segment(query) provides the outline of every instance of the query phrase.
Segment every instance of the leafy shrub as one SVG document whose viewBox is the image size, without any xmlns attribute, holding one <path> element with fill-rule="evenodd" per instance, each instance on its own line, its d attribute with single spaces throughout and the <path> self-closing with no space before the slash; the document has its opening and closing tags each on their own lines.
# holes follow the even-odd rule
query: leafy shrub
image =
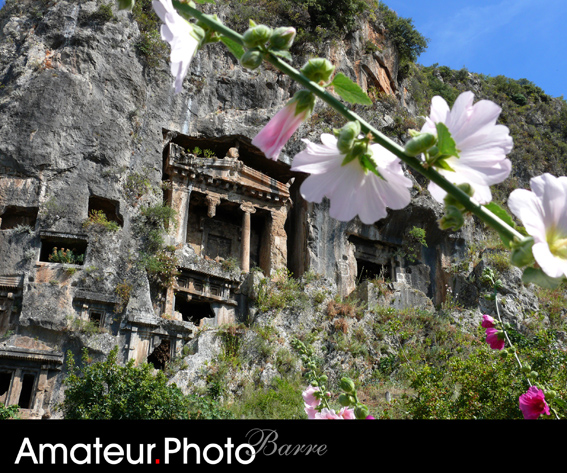
<svg viewBox="0 0 567 473">
<path fill-rule="evenodd" d="M 143 253 L 141 255 L 141 263 L 144 267 L 150 276 L 160 283 L 162 286 L 167 287 L 172 285 L 178 273 L 177 269 L 179 262 L 174 252 L 167 248 L 163 248 L 153 254 Z"/>
<path fill-rule="evenodd" d="M 127 176 L 126 181 L 124 184 L 124 189 L 128 195 L 132 197 L 137 200 L 146 194 L 152 189 L 152 185 L 150 180 L 145 173 L 132 173 Z"/>
<path fill-rule="evenodd" d="M 307 42 L 318 44 L 328 39 L 341 40 L 345 35 L 354 31 L 356 27 L 356 20 L 364 13 L 369 13 L 369 7 L 366 1 L 362 0 L 241 0 L 236 2 L 225 0 L 218 1 L 230 5 L 231 9 L 226 21 L 228 25 L 237 30 L 244 31 L 248 26 L 249 19 L 274 27 L 279 26 L 295 26 L 297 34 L 294 46 L 300 45 Z"/>
<path fill-rule="evenodd" d="M 18 419 L 19 417 L 19 407 L 18 405 L 14 405 L 6 406 L 2 404 L 0 404 L 0 420 L 13 419 Z"/>
<path fill-rule="evenodd" d="M 299 376 L 288 378 L 274 378 L 270 385 L 264 388 L 259 388 L 252 385 L 247 385 L 243 393 L 235 403 L 231 406 L 231 410 L 237 418 L 255 419 L 305 419 L 304 405 L 301 393 L 304 388 L 303 382 Z"/>
<path fill-rule="evenodd" d="M 161 21 L 153 9 L 151 0 L 137 0 L 134 5 L 132 10 L 132 14 L 140 29 L 140 38 L 137 43 L 136 47 L 143 57 L 147 65 L 152 68 L 156 67 L 162 59 L 166 58 L 168 53 L 168 46 L 161 38 L 160 32 L 159 32 Z"/>
<path fill-rule="evenodd" d="M 93 363 L 89 363 L 88 351 L 84 349 L 82 358 L 83 366 L 78 368 L 71 353 L 68 353 L 67 366 L 70 374 L 64 379 L 65 391 L 65 398 L 60 407 L 66 419 L 99 420 L 113 419 L 120 420 L 218 418 L 230 418 L 231 414 L 223 410 L 213 401 L 191 396 L 185 396 L 175 384 L 168 384 L 166 376 L 159 370 L 156 374 L 152 365 L 146 363 L 135 367 L 133 359 L 122 366 L 117 363 L 118 348 L 116 346 L 110 353 L 106 361 Z"/>
<path fill-rule="evenodd" d="M 105 23 L 113 19 L 114 17 L 112 9 L 111 3 L 105 4 L 104 3 L 99 5 L 98 9 L 89 16 L 89 19 L 96 22 Z"/>
<path fill-rule="evenodd" d="M 297 308 L 305 307 L 308 301 L 308 297 L 303 290 L 299 280 L 295 279 L 287 269 L 279 269 L 276 273 L 272 280 L 264 278 L 260 281 L 258 292 L 258 296 L 255 303 L 260 311 L 265 312 L 274 309 L 279 310 L 287 308 Z"/>
<path fill-rule="evenodd" d="M 114 311 L 115 313 L 119 313 L 123 311 L 129 301 L 132 289 L 132 285 L 124 281 L 118 284 L 115 288 L 115 292 L 118 298 L 118 302 L 115 306 Z"/>
<path fill-rule="evenodd" d="M 91 210 L 90 214 L 88 219 L 83 222 L 83 228 L 87 229 L 93 226 L 112 232 L 120 231 L 120 225 L 116 222 L 108 219 L 105 213 L 101 210 Z"/>
<path fill-rule="evenodd" d="M 152 206 L 146 206 L 141 208 L 141 216 L 136 226 L 138 235 L 143 239 L 140 255 L 140 264 L 158 283 L 164 286 L 171 286 L 177 273 L 178 259 L 175 254 L 176 247 L 170 246 L 165 246 L 165 237 L 167 229 L 177 226 L 176 218 L 177 212 L 165 203 L 160 203 Z"/>
<path fill-rule="evenodd" d="M 74 250 L 63 248 L 59 249 L 56 247 L 54 247 L 51 254 L 47 257 L 49 261 L 55 263 L 78 264 L 82 264 L 84 259 L 84 254 L 76 254 L 76 249 L 72 249 Z"/>
</svg>

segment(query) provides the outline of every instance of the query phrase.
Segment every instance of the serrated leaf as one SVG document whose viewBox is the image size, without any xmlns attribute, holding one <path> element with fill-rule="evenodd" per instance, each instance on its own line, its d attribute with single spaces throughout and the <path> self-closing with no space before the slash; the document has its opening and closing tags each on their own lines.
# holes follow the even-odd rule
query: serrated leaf
<svg viewBox="0 0 567 473">
<path fill-rule="evenodd" d="M 440 122 L 436 124 L 438 143 L 437 141 L 437 146 L 439 150 L 439 155 L 444 156 L 450 156 L 459 157 L 459 153 L 456 147 L 456 144 L 449 131 L 447 127 L 444 123 Z"/>
<path fill-rule="evenodd" d="M 372 105 L 373 103 L 366 93 L 362 89 L 362 88 L 342 73 L 337 73 L 330 84 L 334 87 L 335 92 L 343 99 L 349 103 L 367 105 Z"/>
<path fill-rule="evenodd" d="M 553 278 L 549 276 L 540 269 L 538 268 L 529 267 L 524 270 L 522 277 L 522 282 L 526 284 L 532 283 L 546 289 L 554 289 L 558 287 L 563 282 L 564 278 Z"/>
<path fill-rule="evenodd" d="M 220 39 L 227 47 L 232 54 L 238 59 L 240 60 L 240 59 L 245 52 L 244 48 L 240 44 L 225 36 L 221 36 Z"/>
</svg>

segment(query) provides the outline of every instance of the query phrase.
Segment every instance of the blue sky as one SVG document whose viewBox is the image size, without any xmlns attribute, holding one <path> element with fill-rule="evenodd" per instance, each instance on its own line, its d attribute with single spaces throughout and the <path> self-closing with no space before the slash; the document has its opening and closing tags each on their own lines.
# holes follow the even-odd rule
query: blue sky
<svg viewBox="0 0 567 473">
<path fill-rule="evenodd" d="M 567 0 L 420 0 L 383 0 L 388 7 L 397 12 L 399 16 L 412 19 L 417 30 L 430 40 L 427 51 L 419 57 L 417 62 L 426 66 L 436 63 L 460 70 L 464 65 L 469 71 L 493 76 L 502 75 L 515 79 L 525 78 L 533 82 L 554 98 L 563 95 L 567 100 L 567 53 L 565 49 L 567 6 Z"/>
<path fill-rule="evenodd" d="M 501 75 L 515 79 L 526 78 L 540 87 L 548 94 L 555 97 L 563 95 L 567 100 L 567 54 L 565 47 L 567 8 L 567 0 L 383 0 L 389 7 L 403 17 L 412 18 L 416 29 L 430 40 L 428 49 L 417 61 L 426 66 L 436 63 L 460 70 L 464 66 L 470 71 L 492 76 Z M 1 7 L 6 0 L 0 0 Z"/>
</svg>

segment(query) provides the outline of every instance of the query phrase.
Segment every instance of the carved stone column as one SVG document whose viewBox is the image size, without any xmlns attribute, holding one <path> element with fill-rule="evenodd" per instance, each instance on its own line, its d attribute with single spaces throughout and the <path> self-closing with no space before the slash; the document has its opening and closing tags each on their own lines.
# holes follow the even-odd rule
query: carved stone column
<svg viewBox="0 0 567 473">
<path fill-rule="evenodd" d="M 243 211 L 242 232 L 242 236 L 241 241 L 242 245 L 241 252 L 241 270 L 245 272 L 249 272 L 250 266 L 250 245 L 251 223 L 251 214 L 256 212 L 255 208 L 250 204 L 244 203 L 239 207 Z"/>
</svg>

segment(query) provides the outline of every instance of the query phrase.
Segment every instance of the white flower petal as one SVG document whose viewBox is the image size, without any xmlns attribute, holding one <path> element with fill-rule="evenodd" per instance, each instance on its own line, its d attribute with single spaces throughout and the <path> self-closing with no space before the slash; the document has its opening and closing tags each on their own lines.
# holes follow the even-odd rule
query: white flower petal
<svg viewBox="0 0 567 473">
<path fill-rule="evenodd" d="M 445 124 L 457 142 L 456 136 L 462 133 L 467 133 L 469 119 L 473 111 L 473 107 L 472 105 L 474 98 L 474 94 L 469 91 L 461 94 L 457 97 Z"/>
<path fill-rule="evenodd" d="M 436 97 L 432 99 L 431 113 L 420 131 L 436 134 L 436 123 L 442 122 L 446 125 L 459 151 L 459 157 L 448 158 L 447 162 L 454 171 L 438 170 L 448 181 L 455 184 L 470 183 L 475 189 L 474 198 L 481 203 L 488 203 L 492 198 L 489 186 L 502 182 L 509 176 L 511 169 L 511 161 L 505 157 L 512 149 L 512 140 L 507 127 L 495 123 L 502 109 L 491 101 L 482 100 L 473 105 L 474 95 L 471 91 L 460 94 L 450 111 L 442 97 Z M 447 193 L 434 183 L 430 183 L 429 188 L 433 197 L 441 203 Z"/>
<path fill-rule="evenodd" d="M 433 124 L 439 122 L 446 122 L 450 112 L 449 106 L 443 98 L 439 96 L 434 96 L 432 99 L 431 111 L 430 118 Z M 434 124 L 432 128 L 435 128 Z"/>
<path fill-rule="evenodd" d="M 558 257 L 552 254 L 547 243 L 535 243 L 532 248 L 533 255 L 536 261 L 544 272 L 549 276 L 553 278 L 558 278 L 564 275 L 567 276 L 567 260 Z"/>
<path fill-rule="evenodd" d="M 199 44 L 198 40 L 193 35 L 193 28 L 191 24 L 178 14 L 172 4 L 171 0 L 152 0 L 152 7 L 164 24 L 160 27 L 161 38 L 169 43 L 171 47 L 170 64 L 170 68 L 171 74 L 175 77 L 174 81 L 175 93 L 179 93 L 182 89 L 182 83 L 189 70 L 190 64 Z"/>
<path fill-rule="evenodd" d="M 541 176 L 535 177 L 530 180 L 530 186 L 541 202 L 545 228 L 555 228 L 559 227 L 561 222 L 567 221 L 567 186 L 565 183 L 566 178 L 557 178 L 547 173 Z"/>
<path fill-rule="evenodd" d="M 312 173 L 302 184 L 300 190 L 302 195 L 307 201 L 320 203 L 325 196 L 331 200 L 330 216 L 341 221 L 348 221 L 358 215 L 363 223 L 371 224 L 387 215 L 386 208 L 401 209 L 409 204 L 411 197 L 409 190 L 412 185 L 411 180 L 404 176 L 401 163 L 397 157 L 379 145 L 370 145 L 374 160 L 383 179 L 369 171 L 366 173 L 356 158 L 343 166 L 344 156 L 336 149 L 337 139 L 332 135 L 324 133 L 321 137 L 322 145 L 303 140 L 307 145 L 306 149 L 295 156 L 291 170 Z"/>
<path fill-rule="evenodd" d="M 567 259 L 565 253 L 565 242 L 567 238 L 567 178 L 563 176 L 558 178 L 547 173 L 541 176 L 535 177 L 530 180 L 532 191 L 519 189 L 512 192 L 508 201 L 509 208 L 522 222 L 528 234 L 534 238 L 535 242 L 532 248 L 534 258 L 544 272 L 549 276 L 555 278 L 567 275 Z"/>
<path fill-rule="evenodd" d="M 546 242 L 546 230 L 545 230 L 543 210 L 541 206 L 541 202 L 538 198 L 535 193 L 524 189 L 515 189 L 510 195 L 508 201 L 508 206 L 514 215 L 516 215 L 522 222 L 528 233 L 533 236 L 536 242 Z"/>
</svg>

